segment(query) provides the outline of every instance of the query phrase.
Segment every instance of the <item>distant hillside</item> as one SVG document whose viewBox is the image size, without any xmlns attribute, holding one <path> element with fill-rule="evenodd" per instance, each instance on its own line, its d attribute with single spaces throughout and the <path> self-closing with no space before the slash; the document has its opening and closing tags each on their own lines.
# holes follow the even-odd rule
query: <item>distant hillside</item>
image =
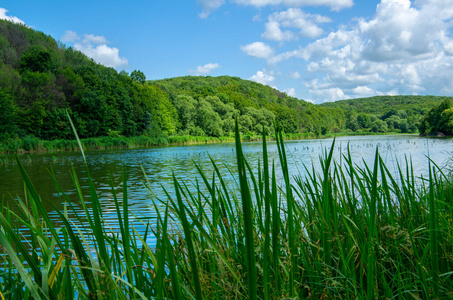
<svg viewBox="0 0 453 300">
<path fill-rule="evenodd" d="M 451 97 L 429 96 L 400 95 L 398 96 L 378 96 L 367 98 L 360 98 L 320 104 L 324 107 L 339 109 L 343 110 L 345 114 L 345 123 L 346 129 L 353 131 L 369 131 L 367 130 L 382 132 L 408 132 L 412 133 L 417 132 L 417 128 L 420 120 L 428 111 L 446 99 L 451 99 Z"/>
<path fill-rule="evenodd" d="M 424 115 L 427 111 L 447 98 L 451 98 L 452 97 L 430 96 L 400 95 L 395 96 L 378 96 L 366 98 L 360 98 L 324 103 L 321 106 L 333 108 L 340 108 L 346 111 L 357 111 L 361 113 L 373 114 L 379 117 L 381 117 L 393 109 L 398 110 L 405 110 L 408 115 Z"/>
</svg>

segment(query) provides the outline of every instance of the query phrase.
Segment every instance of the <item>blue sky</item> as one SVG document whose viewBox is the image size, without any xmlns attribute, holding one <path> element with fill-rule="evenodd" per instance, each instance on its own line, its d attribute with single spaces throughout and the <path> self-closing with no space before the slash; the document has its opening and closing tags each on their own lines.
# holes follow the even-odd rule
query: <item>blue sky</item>
<svg viewBox="0 0 453 300">
<path fill-rule="evenodd" d="M 63 1 L 7 0 L 0 3 L 0 18 L 21 22 L 83 52 L 102 64 L 130 72 L 136 69 L 143 71 L 148 79 L 157 79 L 188 75 L 235 76 L 269 85 L 298 98 L 318 103 L 343 99 L 381 95 L 408 94 L 453 95 L 453 0 L 445 0 L 233 0 L 103 1 Z"/>
</svg>

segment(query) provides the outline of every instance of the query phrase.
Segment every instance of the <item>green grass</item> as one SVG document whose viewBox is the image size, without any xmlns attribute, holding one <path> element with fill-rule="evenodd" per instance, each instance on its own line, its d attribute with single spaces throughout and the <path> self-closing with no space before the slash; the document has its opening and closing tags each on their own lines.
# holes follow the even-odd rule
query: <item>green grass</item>
<svg viewBox="0 0 453 300">
<path fill-rule="evenodd" d="M 263 143 L 263 158 L 257 171 L 253 170 L 242 154 L 241 140 L 236 136 L 237 167 L 236 181 L 229 186 L 213 160 L 213 172 L 210 176 L 199 167 L 200 179 L 195 192 L 174 174 L 172 190 L 167 190 L 165 199 L 150 198 L 158 217 L 154 220 L 143 220 L 146 230 L 140 234 L 130 223 L 128 211 L 127 174 L 124 167 L 122 193 L 117 195 L 112 183 L 112 192 L 116 207 L 119 228 L 116 232 L 105 226 L 98 192 L 88 174 L 90 204 L 87 203 L 75 171 L 70 173 L 75 189 L 86 215 L 78 216 L 68 200 L 59 214 L 60 222 L 50 220 L 22 164 L 17 160 L 24 182 L 26 197 L 17 201 L 22 213 L 16 215 L 6 207 L 1 208 L 0 221 L 1 262 L 0 275 L 0 293 L 6 299 L 236 299 L 393 299 L 453 299 L 453 188 L 448 179 L 432 161 L 429 177 L 417 180 L 409 161 L 399 167 L 399 176 L 393 177 L 376 150 L 374 165 L 359 167 L 347 152 L 341 164 L 332 159 L 333 147 L 321 157 L 322 171 L 316 172 L 306 165 L 307 177 L 290 178 L 283 140 L 278 134 L 279 162 L 268 162 L 266 143 Z M 18 226 L 27 228 L 30 236 L 25 243 Z M 56 190 L 60 190 L 57 177 L 53 179 Z M 147 243 L 152 235 L 157 242 L 152 245 Z M 282 173 L 277 172 L 276 163 L 281 165 Z M 71 209 L 76 218 L 68 219 Z"/>
<path fill-rule="evenodd" d="M 172 136 L 155 138 L 147 136 L 135 136 L 131 137 L 119 136 L 110 136 L 87 138 L 81 140 L 86 150 L 120 149 L 141 148 L 176 145 L 184 145 L 214 143 L 229 143 L 235 142 L 235 135 L 216 137 L 183 135 L 185 136 Z M 33 136 L 27 136 L 22 139 L 7 139 L 0 142 L 0 154 L 5 153 L 31 153 L 77 151 L 80 149 L 77 140 L 41 140 Z M 328 133 L 324 135 L 317 136 L 313 133 L 300 133 L 296 134 L 288 133 L 282 134 L 283 140 L 298 140 L 307 139 L 330 138 L 338 136 L 377 135 L 381 135 L 386 134 L 391 135 L 398 134 L 394 132 L 390 133 L 356 132 L 345 131 L 337 133 Z M 262 136 L 251 134 L 241 136 L 242 142 L 257 141 L 262 141 Z M 275 136 L 267 137 L 268 140 L 276 140 Z M 0 165 L 3 163 L 0 158 Z"/>
<path fill-rule="evenodd" d="M 224 136 L 226 137 L 204 137 L 182 136 L 175 136 L 154 138 L 146 136 L 126 137 L 122 136 L 116 137 L 107 137 L 86 138 L 81 140 L 86 150 L 115 149 L 150 147 L 174 145 L 183 145 L 209 143 L 234 142 L 234 137 Z M 28 136 L 23 139 L 12 139 L 0 141 L 0 153 L 16 153 L 39 152 L 50 152 L 73 151 L 78 151 L 79 147 L 77 140 L 41 140 L 35 137 Z"/>
</svg>

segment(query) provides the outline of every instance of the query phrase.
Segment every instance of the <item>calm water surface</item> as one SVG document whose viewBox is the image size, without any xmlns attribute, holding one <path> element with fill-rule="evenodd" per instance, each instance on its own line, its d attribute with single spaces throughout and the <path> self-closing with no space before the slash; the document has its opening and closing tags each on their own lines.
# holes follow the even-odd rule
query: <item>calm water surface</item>
<svg viewBox="0 0 453 300">
<path fill-rule="evenodd" d="M 234 177 L 230 176 L 236 172 L 235 144 L 208 144 L 203 145 L 168 147 L 145 149 L 96 151 L 85 152 L 90 172 L 101 200 L 103 212 L 108 226 L 117 227 L 116 213 L 109 181 L 109 173 L 113 181 L 114 187 L 120 201 L 122 188 L 122 168 L 126 167 L 129 204 L 130 211 L 136 215 L 135 226 L 143 228 L 140 218 L 153 220 L 156 214 L 150 197 L 165 199 L 163 187 L 172 192 L 172 173 L 192 187 L 200 178 L 193 162 L 199 163 L 211 178 L 213 170 L 209 157 L 216 161 L 229 183 L 234 184 Z M 396 173 L 398 161 L 404 164 L 405 157 L 411 158 L 416 175 L 428 175 L 428 156 L 440 166 L 446 166 L 452 157 L 453 139 L 429 139 L 416 136 L 373 136 L 341 137 L 336 139 L 334 157 L 337 162 L 341 161 L 342 155 L 347 153 L 348 145 L 353 158 L 357 164 L 361 165 L 363 161 L 372 166 L 376 147 L 390 170 Z M 77 210 L 81 209 L 76 196 L 70 174 L 71 163 L 77 173 L 84 188 L 86 201 L 90 202 L 86 172 L 80 153 L 58 153 L 54 154 L 38 154 L 19 156 L 49 213 L 57 218 L 52 204 L 58 206 L 61 200 L 50 175 L 52 171 L 71 202 Z M 329 150 L 332 144 L 332 139 L 287 141 L 286 148 L 291 174 L 306 176 L 303 165 L 319 167 L 319 158 L 325 150 Z M 0 156 L 0 197 L 4 197 L 7 203 L 11 206 L 17 197 L 24 198 L 24 185 L 13 156 Z M 258 162 L 262 157 L 262 144 L 259 142 L 243 143 L 243 150 L 251 166 L 257 168 Z M 277 145 L 271 141 L 268 146 L 269 159 L 278 161 Z M 149 182 L 152 192 L 145 188 L 144 181 Z"/>
</svg>

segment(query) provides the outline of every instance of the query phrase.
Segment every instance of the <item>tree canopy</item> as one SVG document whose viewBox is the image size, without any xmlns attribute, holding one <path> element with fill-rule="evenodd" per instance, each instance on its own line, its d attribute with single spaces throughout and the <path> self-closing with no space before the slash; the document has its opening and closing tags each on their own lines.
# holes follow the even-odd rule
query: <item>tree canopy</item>
<svg viewBox="0 0 453 300">
<path fill-rule="evenodd" d="M 419 126 L 419 130 L 421 135 L 442 135 L 453 136 L 453 101 L 450 99 L 446 99 L 437 105 L 427 112 L 425 116 L 421 120 Z"/>
</svg>

